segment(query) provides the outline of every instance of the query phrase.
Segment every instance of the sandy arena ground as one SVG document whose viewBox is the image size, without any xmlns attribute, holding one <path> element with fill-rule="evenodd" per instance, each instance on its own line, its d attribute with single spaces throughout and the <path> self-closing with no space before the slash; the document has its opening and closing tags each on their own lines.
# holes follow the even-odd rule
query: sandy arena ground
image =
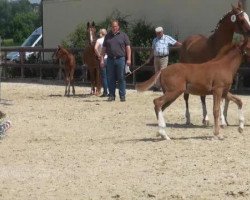
<svg viewBox="0 0 250 200">
<path fill-rule="evenodd" d="M 3 82 L 1 89 L 1 95 L 2 99 L 0 107 L 2 111 L 6 112 L 13 125 L 8 131 L 5 137 L 0 140 L 0 199 L 23 199 L 27 200 L 42 199 L 99 199 L 142 199 L 179 200 L 186 199 L 195 200 L 250 199 L 250 136 L 249 132 L 250 104 L 250 96 L 241 96 L 244 104 L 244 112 L 246 120 L 246 126 L 243 134 L 238 134 L 237 106 L 231 103 L 228 115 L 230 126 L 221 131 L 226 137 L 224 141 L 211 140 L 213 133 L 212 98 L 208 96 L 207 100 L 211 126 L 205 128 L 201 124 L 201 107 L 199 97 L 190 96 L 190 107 L 193 126 L 184 126 L 184 102 L 181 97 L 165 111 L 164 115 L 167 123 L 167 130 L 172 141 L 162 141 L 156 137 L 157 123 L 153 108 L 152 100 L 161 94 L 150 91 L 141 94 L 133 90 L 128 90 L 127 102 L 120 102 L 118 98 L 115 102 L 108 102 L 102 98 L 88 95 L 90 87 L 76 87 L 77 97 L 64 97 L 64 86 L 46 84 L 24 83 L 11 83 Z"/>
</svg>

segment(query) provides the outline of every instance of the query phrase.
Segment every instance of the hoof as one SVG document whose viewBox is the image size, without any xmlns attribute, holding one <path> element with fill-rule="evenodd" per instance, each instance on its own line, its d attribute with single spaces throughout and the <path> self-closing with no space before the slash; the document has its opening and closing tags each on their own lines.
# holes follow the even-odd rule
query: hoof
<svg viewBox="0 0 250 200">
<path fill-rule="evenodd" d="M 167 135 L 164 129 L 160 129 L 156 134 L 157 137 L 161 137 L 161 139 L 166 140 L 171 140 Z"/>
<path fill-rule="evenodd" d="M 213 140 L 224 140 L 224 137 L 221 135 L 217 135 L 213 137 Z"/>
<path fill-rule="evenodd" d="M 225 124 L 221 124 L 220 127 L 224 129 L 225 128 L 228 126 Z"/>
<path fill-rule="evenodd" d="M 203 119 L 202 124 L 206 126 L 209 126 L 209 120 L 207 120 Z"/>
<path fill-rule="evenodd" d="M 161 139 L 166 140 L 172 140 L 166 135 L 161 135 Z"/>
<path fill-rule="evenodd" d="M 161 135 L 158 131 L 156 134 L 156 137 L 160 137 Z"/>
<path fill-rule="evenodd" d="M 243 133 L 243 128 L 241 127 L 238 128 L 239 133 Z"/>
</svg>

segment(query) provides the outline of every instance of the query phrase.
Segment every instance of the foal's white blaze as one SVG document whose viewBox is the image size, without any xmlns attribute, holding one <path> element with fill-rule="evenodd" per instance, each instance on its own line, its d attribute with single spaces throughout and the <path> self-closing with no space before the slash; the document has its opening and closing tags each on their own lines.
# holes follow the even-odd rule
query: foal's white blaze
<svg viewBox="0 0 250 200">
<path fill-rule="evenodd" d="M 250 27 L 250 25 L 249 16 L 247 15 L 248 14 L 244 12 L 243 14 L 245 19 L 247 22 Z"/>
<path fill-rule="evenodd" d="M 90 34 L 90 41 L 92 44 L 93 40 L 93 36 L 94 35 Z"/>
<path fill-rule="evenodd" d="M 163 114 L 162 110 L 161 109 L 158 113 L 158 122 L 159 130 L 158 132 L 161 137 L 167 140 L 171 140 L 170 139 L 167 135 L 165 129 L 166 125 Z"/>
<path fill-rule="evenodd" d="M 239 109 L 239 123 L 240 123 L 239 127 L 239 131 L 242 132 L 244 128 L 244 122 L 245 120 L 242 109 Z"/>
</svg>

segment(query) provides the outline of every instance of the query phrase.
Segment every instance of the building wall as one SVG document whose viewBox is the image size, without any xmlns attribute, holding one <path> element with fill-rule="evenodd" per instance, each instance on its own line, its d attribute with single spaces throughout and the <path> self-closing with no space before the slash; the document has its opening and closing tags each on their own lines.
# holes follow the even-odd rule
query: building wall
<svg viewBox="0 0 250 200">
<path fill-rule="evenodd" d="M 118 9 L 121 13 L 130 15 L 130 19 L 144 19 L 156 26 L 163 26 L 166 34 L 173 35 L 178 34 L 181 41 L 189 35 L 194 34 L 198 34 L 210 35 L 212 30 L 213 30 L 220 19 L 224 14 L 231 10 L 231 4 L 237 5 L 238 0 L 125 0 L 47 0 L 43 0 L 43 17 L 44 39 L 44 45 L 46 48 L 55 47 L 73 31 L 79 23 L 87 23 L 87 21 L 101 21 L 111 14 L 114 10 Z"/>
</svg>

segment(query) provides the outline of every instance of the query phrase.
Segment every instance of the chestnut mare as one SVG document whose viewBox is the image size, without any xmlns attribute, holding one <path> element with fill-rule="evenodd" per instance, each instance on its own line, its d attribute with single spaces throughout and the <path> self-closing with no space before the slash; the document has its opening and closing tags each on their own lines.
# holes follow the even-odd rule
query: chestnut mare
<svg viewBox="0 0 250 200">
<path fill-rule="evenodd" d="M 72 86 L 72 91 L 73 95 L 75 95 L 74 80 L 74 74 L 76 66 L 76 63 L 74 55 L 67 50 L 61 46 L 59 45 L 57 50 L 53 56 L 54 57 L 55 55 L 56 59 L 61 59 L 64 63 L 65 66 L 64 71 L 64 78 L 66 86 L 65 89 L 65 97 L 66 95 L 69 96 L 70 94 L 70 86 Z"/>
<path fill-rule="evenodd" d="M 171 65 L 158 72 L 148 80 L 143 83 L 136 84 L 136 89 L 139 91 L 144 91 L 152 87 L 159 78 L 160 80 L 164 95 L 154 100 L 155 110 L 158 121 L 158 128 L 159 126 L 158 136 L 160 136 L 164 139 L 170 139 L 167 135 L 165 131 L 166 124 L 163 115 L 163 111 L 183 93 L 203 96 L 206 95 L 213 95 L 214 132 L 214 138 L 221 139 L 224 137 L 219 134 L 219 127 L 220 103 L 222 98 L 227 98 L 234 100 L 229 92 L 231 86 L 233 82 L 233 78 L 237 71 L 243 59 L 244 55 L 250 56 L 250 48 L 247 46 L 248 42 L 246 39 L 242 45 L 228 44 L 219 53 L 217 57 L 205 63 L 200 64 L 178 63 Z M 242 132 L 244 127 L 244 118 L 242 110 L 242 105 L 236 101 L 234 102 L 238 104 L 239 114 L 239 132 Z"/>
<path fill-rule="evenodd" d="M 228 44 L 231 44 L 232 42 L 234 32 L 239 33 L 245 35 L 250 32 L 250 24 L 248 16 L 242 9 L 241 3 L 239 1 L 238 7 L 232 6 L 232 10 L 225 15 L 219 22 L 213 34 L 208 38 L 202 35 L 194 35 L 190 36 L 184 41 L 182 46 L 180 50 L 180 63 L 203 63 L 210 60 L 215 57 L 222 47 Z M 201 96 L 202 105 L 203 113 L 203 124 L 208 125 L 209 121 L 206 107 L 205 96 Z M 186 105 L 186 110 L 185 114 L 186 118 L 186 124 L 190 124 L 190 115 L 188 103 L 189 94 L 184 93 L 184 97 Z M 226 117 L 228 105 L 228 101 L 227 100 L 224 113 Z M 221 125 L 226 125 L 225 120 Z M 232 96 L 236 99 L 237 97 Z"/>
<path fill-rule="evenodd" d="M 101 81 L 100 72 L 99 61 L 95 53 L 94 48 L 96 40 L 96 31 L 95 24 L 93 21 L 91 25 L 88 21 L 87 26 L 87 32 L 88 44 L 85 48 L 83 54 L 83 63 L 87 65 L 88 70 L 90 74 L 91 88 L 91 94 L 94 94 L 98 96 L 101 92 Z"/>
</svg>

